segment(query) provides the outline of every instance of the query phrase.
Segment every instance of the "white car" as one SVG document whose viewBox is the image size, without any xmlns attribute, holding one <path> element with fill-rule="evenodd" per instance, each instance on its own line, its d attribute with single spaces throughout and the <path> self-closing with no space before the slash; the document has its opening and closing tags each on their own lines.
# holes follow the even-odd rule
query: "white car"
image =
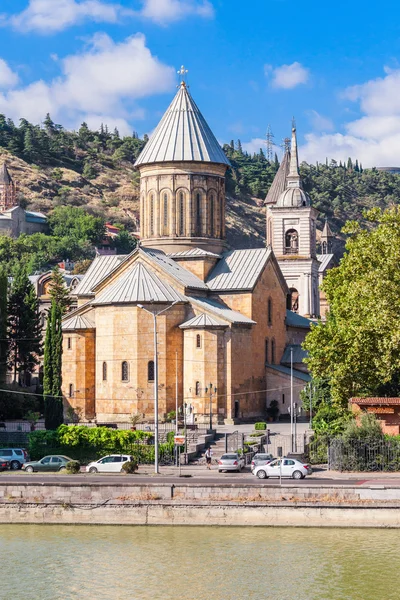
<svg viewBox="0 0 400 600">
<path fill-rule="evenodd" d="M 96 461 L 89 463 L 86 468 L 86 472 L 93 473 L 117 473 L 122 472 L 122 465 L 126 462 L 132 461 L 133 460 L 132 456 L 126 455 L 118 455 L 108 455 Z"/>
<path fill-rule="evenodd" d="M 303 463 L 296 459 L 290 458 L 283 458 L 274 460 L 268 464 L 255 467 L 252 473 L 258 477 L 258 478 L 263 479 L 271 477 L 289 477 L 295 479 L 301 479 L 308 475 L 312 474 L 312 468 L 308 465 Z"/>
</svg>

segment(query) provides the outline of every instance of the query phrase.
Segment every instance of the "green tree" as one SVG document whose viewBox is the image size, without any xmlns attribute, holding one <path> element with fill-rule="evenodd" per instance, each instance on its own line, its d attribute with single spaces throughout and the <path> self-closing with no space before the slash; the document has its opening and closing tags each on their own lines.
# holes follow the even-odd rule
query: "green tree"
<svg viewBox="0 0 400 600">
<path fill-rule="evenodd" d="M 136 239 L 127 231 L 123 230 L 113 239 L 112 243 L 113 247 L 117 250 L 118 254 L 128 254 L 133 251 L 136 247 L 137 243 Z"/>
<path fill-rule="evenodd" d="M 35 291 L 23 267 L 19 266 L 14 275 L 9 296 L 7 308 L 8 314 L 8 342 L 7 357 L 8 367 L 12 370 L 14 384 L 18 379 L 18 374 L 23 386 L 27 380 L 27 376 L 39 362 L 42 352 L 41 329 L 38 301 Z"/>
<path fill-rule="evenodd" d="M 7 274 L 4 268 L 0 268 L 0 273 L 0 383 L 2 384 L 6 383 L 7 363 L 7 322 L 8 318 L 7 307 L 7 297 L 8 283 Z"/>
<path fill-rule="evenodd" d="M 55 301 L 60 308 L 62 316 L 66 314 L 71 306 L 72 300 L 70 296 L 69 291 L 66 286 L 62 275 L 58 266 L 53 269 L 50 287 L 50 295 L 51 299 Z"/>
<path fill-rule="evenodd" d="M 83 209 L 79 207 L 63 206 L 59 206 L 54 209 L 49 218 L 49 224 L 51 235 L 61 238 L 71 238 L 77 240 L 87 240 L 94 244 L 101 242 L 105 235 L 105 222 L 103 218 L 94 216 L 89 214 Z"/>
<path fill-rule="evenodd" d="M 44 352 L 44 366 L 43 389 L 44 399 L 45 421 L 46 429 L 55 429 L 63 423 L 63 409 L 62 392 L 61 388 L 62 382 L 62 311 L 60 306 L 54 298 L 52 298 L 46 332 Z"/>
<path fill-rule="evenodd" d="M 400 362 L 400 349 L 398 327 L 400 320 L 400 215 L 400 208 L 395 206 L 385 211 L 376 208 L 366 212 L 364 216 L 368 223 L 364 226 L 357 222 L 349 222 L 344 230 L 349 236 L 346 246 L 346 253 L 339 266 L 328 273 L 323 285 L 330 308 L 326 322 L 313 326 L 303 345 L 309 353 L 308 364 L 313 376 L 329 380 L 333 402 L 342 407 L 346 406 L 350 396 L 376 395 L 383 385 L 399 382 Z M 400 393 L 398 386 L 396 396 Z"/>
</svg>

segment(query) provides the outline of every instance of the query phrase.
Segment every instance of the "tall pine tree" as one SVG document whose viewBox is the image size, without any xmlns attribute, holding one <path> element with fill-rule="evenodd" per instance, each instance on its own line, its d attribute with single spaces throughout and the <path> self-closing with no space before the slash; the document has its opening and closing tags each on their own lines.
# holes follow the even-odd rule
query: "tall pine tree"
<svg viewBox="0 0 400 600">
<path fill-rule="evenodd" d="M 50 286 L 50 292 L 49 292 L 51 299 L 55 301 L 59 306 L 63 317 L 69 310 L 72 302 L 69 292 L 64 283 L 63 277 L 58 266 L 53 269 L 52 276 Z"/>
<path fill-rule="evenodd" d="M 7 364 L 7 315 L 7 297 L 8 281 L 6 272 L 3 267 L 0 271 L 0 384 L 4 384 L 6 382 Z"/>
<path fill-rule="evenodd" d="M 28 383 L 28 378 L 34 367 L 39 364 L 39 359 L 42 353 L 41 328 L 39 308 L 37 296 L 24 268 L 19 266 L 14 275 L 9 296 L 7 308 L 8 314 L 8 337 L 7 360 L 9 369 L 13 371 L 13 383 L 21 382 L 23 386 Z"/>
<path fill-rule="evenodd" d="M 62 377 L 61 373 L 62 363 L 62 312 L 60 304 L 53 298 L 51 304 L 46 332 L 44 354 L 44 372 L 43 385 L 45 416 L 45 423 L 46 429 L 55 429 L 63 423 L 63 406 L 61 384 L 62 386 Z"/>
</svg>

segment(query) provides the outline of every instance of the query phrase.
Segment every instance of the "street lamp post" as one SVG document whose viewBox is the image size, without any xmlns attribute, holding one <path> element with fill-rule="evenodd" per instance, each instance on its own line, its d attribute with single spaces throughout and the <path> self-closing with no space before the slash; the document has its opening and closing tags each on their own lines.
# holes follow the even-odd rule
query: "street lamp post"
<svg viewBox="0 0 400 600">
<path fill-rule="evenodd" d="M 291 452 L 295 451 L 294 450 L 293 425 L 293 370 L 293 348 L 291 348 L 290 353 L 290 404 L 291 426 Z"/>
<path fill-rule="evenodd" d="M 209 428 L 211 433 L 213 425 L 212 420 L 213 413 L 212 408 L 212 402 L 213 388 L 212 383 L 210 383 L 209 388 L 210 395 L 209 398 Z M 215 393 L 217 390 L 217 388 L 215 388 L 214 391 Z"/>
<path fill-rule="evenodd" d="M 157 312 L 149 310 L 141 304 L 137 304 L 138 308 L 142 309 L 151 314 L 153 318 L 154 336 L 154 409 L 155 431 L 155 473 L 159 475 L 159 428 L 158 405 L 158 363 L 157 340 L 157 316 L 173 307 L 178 301 L 176 301 L 165 308 Z"/>
</svg>

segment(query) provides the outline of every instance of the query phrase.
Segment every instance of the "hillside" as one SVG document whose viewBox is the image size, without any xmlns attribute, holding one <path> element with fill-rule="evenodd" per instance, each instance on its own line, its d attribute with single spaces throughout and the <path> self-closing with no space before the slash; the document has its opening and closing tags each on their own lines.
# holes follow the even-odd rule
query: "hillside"
<svg viewBox="0 0 400 600">
<path fill-rule="evenodd" d="M 90 213 L 112 223 L 121 224 L 131 232 L 139 229 L 139 175 L 132 165 L 148 139 L 139 139 L 136 134 L 121 138 L 117 129 L 110 133 L 106 127 L 91 132 L 85 123 L 75 132 L 66 131 L 60 125 L 54 124 L 48 114 L 41 127 L 22 120 L 18 126 L 0 114 L 0 163 L 5 160 L 18 189 L 21 203 L 31 209 L 50 214 L 56 206 L 83 207 Z M 365 170 L 350 161 L 340 164 L 301 165 L 304 186 L 310 194 L 314 205 L 320 212 L 320 228 L 327 216 L 340 244 L 340 231 L 345 221 L 351 218 L 362 219 L 362 211 L 373 206 L 385 207 L 393 203 L 400 203 L 400 176 L 374 169 Z M 232 142 L 223 147 L 233 166 L 227 173 L 227 240 L 234 247 L 249 247 L 262 246 L 265 242 L 265 211 L 263 201 L 279 165 L 277 157 L 270 163 L 262 150 L 252 156 L 242 151 L 241 142 Z"/>
</svg>

